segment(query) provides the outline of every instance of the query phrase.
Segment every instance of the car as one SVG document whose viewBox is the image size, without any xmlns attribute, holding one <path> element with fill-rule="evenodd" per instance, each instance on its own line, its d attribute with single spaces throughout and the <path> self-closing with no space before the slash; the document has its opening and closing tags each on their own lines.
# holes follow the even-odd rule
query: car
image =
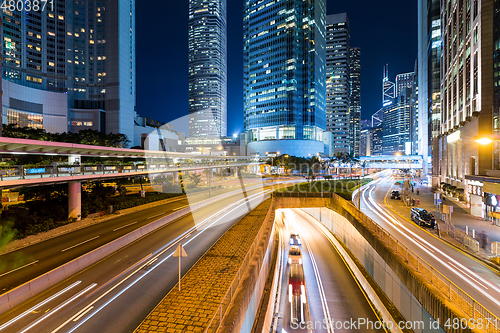
<svg viewBox="0 0 500 333">
<path fill-rule="evenodd" d="M 301 244 L 301 240 L 299 235 L 297 234 L 291 234 L 290 239 L 290 245 L 296 245 L 300 246 Z"/>
<path fill-rule="evenodd" d="M 294 245 L 290 247 L 288 258 L 288 263 L 292 265 L 295 264 L 303 265 L 302 264 L 302 260 L 301 251 L 299 247 L 300 246 Z"/>
<path fill-rule="evenodd" d="M 400 192 L 397 190 L 393 190 L 391 193 L 391 199 L 401 200 L 399 199 L 401 199 Z"/>
<path fill-rule="evenodd" d="M 427 226 L 433 228 L 435 227 L 436 223 L 434 216 L 423 208 L 417 208 L 415 207 L 411 209 L 411 220 L 416 223 L 420 226 Z"/>
</svg>

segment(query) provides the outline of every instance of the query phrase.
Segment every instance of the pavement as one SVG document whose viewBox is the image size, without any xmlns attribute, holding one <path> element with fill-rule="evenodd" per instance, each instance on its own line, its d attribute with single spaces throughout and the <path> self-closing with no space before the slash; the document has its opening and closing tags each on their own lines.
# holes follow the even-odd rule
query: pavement
<svg viewBox="0 0 500 333">
<path fill-rule="evenodd" d="M 482 260 L 457 246 L 452 246 L 450 242 L 446 242 L 437 236 L 437 230 L 432 230 L 427 227 L 421 227 L 411 221 L 409 209 L 399 200 L 390 200 L 390 193 L 391 189 L 397 189 L 395 185 L 395 179 L 391 177 L 384 177 L 361 189 L 361 211 L 373 220 L 407 248 L 433 268 L 451 281 L 473 299 L 500 318 L 500 277 L 499 270 Z M 428 200 L 422 199 L 424 209 L 429 206 L 431 195 L 427 194 Z"/>
<path fill-rule="evenodd" d="M 189 271 L 182 279 L 182 291 L 178 290 L 177 286 L 170 291 L 167 295 L 155 308 L 138 327 L 135 332 L 141 333 L 152 332 L 205 332 L 213 318 L 217 313 L 219 307 L 237 274 L 263 222 L 271 204 L 271 200 L 266 200 L 228 230 Z M 215 332 L 217 326 L 210 328 L 209 332 Z"/>
<path fill-rule="evenodd" d="M 485 256 L 491 255 L 490 250 L 490 246 L 491 242 L 500 242 L 500 228 L 491 222 L 475 216 L 468 214 L 468 209 L 465 203 L 459 201 L 457 198 L 447 195 L 443 204 L 453 206 L 453 212 L 451 215 L 451 222 L 457 229 L 461 230 L 465 233 L 467 226 L 469 231 L 469 235 L 472 236 L 472 230 L 475 230 L 476 237 L 479 241 L 480 233 L 484 231 L 488 237 L 488 246 L 484 249 L 481 250 L 481 255 L 487 257 Z M 431 187 L 426 185 L 417 185 L 412 195 L 412 198 L 419 199 L 420 203 L 417 207 L 423 208 L 430 212 L 437 210 L 434 204 L 434 193 L 431 191 Z M 409 215 L 410 208 L 406 207 L 403 203 L 389 198 L 386 202 L 391 206 L 400 212 Z M 440 229 L 444 230 L 444 223 L 437 221 L 440 225 Z M 418 196 L 415 192 L 418 187 L 420 193 Z M 399 189 L 399 186 L 395 185 L 392 189 Z M 440 196 L 444 194 L 439 191 Z M 437 230 L 433 232 L 437 234 Z"/>
<path fill-rule="evenodd" d="M 172 256 L 178 244 L 182 243 L 188 256 L 182 259 L 182 274 L 186 273 L 225 232 L 253 208 L 263 201 L 263 189 L 248 191 L 249 205 L 242 192 L 227 201 L 222 200 L 193 212 L 156 231 L 145 236 L 69 278 L 39 294 L 13 309 L 0 315 L 0 330 L 8 332 L 20 332 L 26 330 L 33 332 L 96 332 L 117 333 L 134 331 L 148 315 L 176 285 L 178 281 L 178 259 Z M 10 323 L 6 329 L 1 328 L 4 323 Z M 238 247 L 239 242 L 232 241 Z"/>
<path fill-rule="evenodd" d="M 282 229 L 287 241 L 292 230 L 300 235 L 302 242 L 301 248 L 306 289 L 308 310 L 306 321 L 302 327 L 313 326 L 314 330 L 308 329 L 303 331 L 319 333 L 338 332 L 384 332 L 383 328 L 378 330 L 372 327 L 360 326 L 359 318 L 373 323 L 377 322 L 378 318 L 367 297 L 361 289 L 356 280 L 331 242 L 317 227 L 294 210 L 284 210 L 286 229 Z M 281 294 L 280 318 L 277 331 L 282 333 L 282 329 L 287 332 L 300 332 L 296 325 L 290 323 L 290 311 L 287 279 L 282 283 Z M 285 278 L 289 276 L 290 264 L 283 266 L 283 274 Z M 284 262 L 288 262 L 289 245 L 287 243 Z"/>
</svg>

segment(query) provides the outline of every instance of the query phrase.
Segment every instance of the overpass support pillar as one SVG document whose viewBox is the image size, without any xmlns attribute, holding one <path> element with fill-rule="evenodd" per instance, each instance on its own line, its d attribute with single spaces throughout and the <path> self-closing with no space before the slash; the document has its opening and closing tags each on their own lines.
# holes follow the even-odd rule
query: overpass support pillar
<svg viewBox="0 0 500 333">
<path fill-rule="evenodd" d="M 68 212 L 69 218 L 76 218 L 77 220 L 81 220 L 81 182 L 69 182 L 68 185 Z"/>
</svg>

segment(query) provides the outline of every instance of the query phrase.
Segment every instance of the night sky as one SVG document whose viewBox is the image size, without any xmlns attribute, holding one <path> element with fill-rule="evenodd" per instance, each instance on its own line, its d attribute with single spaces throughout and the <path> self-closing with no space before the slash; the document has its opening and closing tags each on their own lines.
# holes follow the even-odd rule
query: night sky
<svg viewBox="0 0 500 333">
<path fill-rule="evenodd" d="M 152 8 L 150 2 L 136 2 L 137 102 L 137 110 L 140 115 L 164 122 L 168 122 L 188 114 L 188 0 L 168 0 L 155 2 Z M 368 118 L 381 107 L 381 83 L 383 75 L 383 66 L 388 62 L 390 79 L 394 80 L 396 74 L 413 71 L 417 52 L 417 0 L 385 0 L 381 1 L 365 0 L 327 0 L 327 14 L 346 12 L 349 18 L 351 34 L 351 45 L 361 47 L 362 57 L 362 119 Z M 242 21 L 244 0 L 227 0 L 228 6 L 228 135 L 241 132 L 243 128 L 243 36 Z"/>
</svg>

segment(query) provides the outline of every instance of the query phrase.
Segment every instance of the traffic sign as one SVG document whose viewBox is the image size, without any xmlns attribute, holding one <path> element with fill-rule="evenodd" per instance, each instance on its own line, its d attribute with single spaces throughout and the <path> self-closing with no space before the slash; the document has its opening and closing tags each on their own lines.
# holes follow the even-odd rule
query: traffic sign
<svg viewBox="0 0 500 333">
<path fill-rule="evenodd" d="M 181 291 L 181 258 L 183 257 L 187 257 L 187 254 L 182 245 L 182 244 L 179 243 L 179 244 L 175 251 L 173 255 L 173 257 L 179 257 L 179 284 L 178 282 L 179 287 L 179 291 Z"/>
<path fill-rule="evenodd" d="M 181 244 L 179 244 L 175 251 L 173 255 L 173 257 L 187 257 L 187 253 L 186 252 Z"/>
</svg>

